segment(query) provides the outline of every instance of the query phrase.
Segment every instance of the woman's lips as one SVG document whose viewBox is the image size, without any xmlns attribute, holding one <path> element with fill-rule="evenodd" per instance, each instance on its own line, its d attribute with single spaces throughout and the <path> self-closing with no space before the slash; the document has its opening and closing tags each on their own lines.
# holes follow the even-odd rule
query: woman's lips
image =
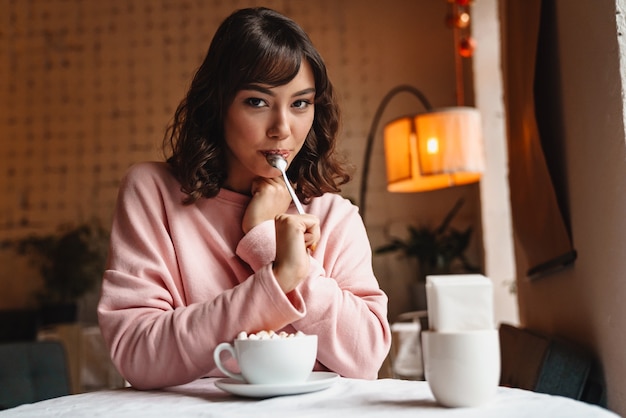
<svg viewBox="0 0 626 418">
<path fill-rule="evenodd" d="M 266 157 L 270 155 L 279 155 L 286 159 L 287 159 L 290 153 L 288 152 L 290 151 L 282 150 L 265 150 L 260 152 Z"/>
</svg>

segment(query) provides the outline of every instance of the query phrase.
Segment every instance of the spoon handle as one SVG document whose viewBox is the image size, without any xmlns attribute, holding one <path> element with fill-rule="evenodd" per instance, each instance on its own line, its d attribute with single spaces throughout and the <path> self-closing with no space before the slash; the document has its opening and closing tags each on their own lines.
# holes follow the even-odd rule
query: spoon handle
<svg viewBox="0 0 626 418">
<path fill-rule="evenodd" d="M 286 173 L 284 169 L 280 169 L 282 176 L 290 195 L 296 207 L 299 214 L 303 214 L 305 213 L 303 208 L 295 192 L 290 183 Z"/>
</svg>

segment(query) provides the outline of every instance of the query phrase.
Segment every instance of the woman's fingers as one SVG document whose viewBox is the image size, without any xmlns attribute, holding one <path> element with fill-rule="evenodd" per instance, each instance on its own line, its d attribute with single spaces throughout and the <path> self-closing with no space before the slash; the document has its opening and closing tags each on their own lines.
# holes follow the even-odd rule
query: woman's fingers
<svg viewBox="0 0 626 418">
<path fill-rule="evenodd" d="M 314 250 L 320 238 L 320 231 L 319 220 L 316 216 L 307 214 L 299 215 L 280 214 L 275 219 L 275 223 L 281 227 L 290 228 L 301 233 L 304 245 L 304 248 L 310 248 Z"/>
<path fill-rule="evenodd" d="M 288 191 L 281 178 L 258 178 L 253 181 L 251 191 L 252 197 L 244 214 L 242 221 L 242 230 L 246 233 L 255 226 L 265 221 L 273 219 L 277 215 L 285 212 L 291 203 L 291 198 Z"/>
<path fill-rule="evenodd" d="M 312 215 L 295 215 L 281 214 L 276 216 L 275 220 L 276 234 L 276 257 L 273 268 L 276 277 L 282 289 L 287 293 L 295 288 L 308 274 L 310 261 L 307 248 L 314 249 L 319 241 L 320 235 L 319 219 Z"/>
<path fill-rule="evenodd" d="M 321 233 L 320 232 L 319 221 L 315 218 L 317 222 L 313 224 L 307 226 L 307 230 L 304 233 L 304 237 L 305 247 L 311 251 L 315 251 L 318 242 L 320 238 Z"/>
</svg>

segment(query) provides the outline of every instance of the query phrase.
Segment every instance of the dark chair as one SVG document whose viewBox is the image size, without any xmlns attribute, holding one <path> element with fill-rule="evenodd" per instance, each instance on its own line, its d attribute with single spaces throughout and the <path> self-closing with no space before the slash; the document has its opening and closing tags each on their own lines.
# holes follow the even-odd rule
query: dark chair
<svg viewBox="0 0 626 418">
<path fill-rule="evenodd" d="M 70 394 L 70 388 L 69 375 L 65 351 L 61 343 L 54 341 L 42 341 L 40 342 L 21 342 L 0 344 L 0 409 L 11 408 L 26 403 L 30 403 Z"/>
<path fill-rule="evenodd" d="M 0 343 L 23 341 L 35 341 L 39 324 L 38 311 L 33 309 L 10 309 L 6 310 L 0 310 Z"/>
<path fill-rule="evenodd" d="M 507 324 L 501 324 L 499 330 L 501 349 L 501 385 L 567 397 L 606 407 L 606 389 L 600 366 L 592 355 L 580 347 L 566 340 L 550 337 L 534 331 L 523 329 Z"/>
</svg>

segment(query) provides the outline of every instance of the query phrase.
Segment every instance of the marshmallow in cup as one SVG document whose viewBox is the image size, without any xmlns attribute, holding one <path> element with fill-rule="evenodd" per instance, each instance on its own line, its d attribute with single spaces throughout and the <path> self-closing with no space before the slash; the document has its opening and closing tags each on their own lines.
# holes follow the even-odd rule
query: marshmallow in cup
<svg viewBox="0 0 626 418">
<path fill-rule="evenodd" d="M 272 331 L 262 331 L 248 335 L 246 332 L 240 332 L 232 344 L 225 342 L 218 345 L 212 354 L 217 367 L 226 375 L 234 379 L 246 382 L 250 384 L 292 384 L 305 382 L 310 375 L 315 363 L 317 352 L 317 335 L 307 335 L 299 331 L 292 334 L 283 332 L 279 333 Z M 241 372 L 239 373 L 229 369 L 221 359 L 222 351 L 227 351 L 237 363 Z"/>
<path fill-rule="evenodd" d="M 302 332 L 298 331 L 295 333 L 287 333 L 283 331 L 279 333 L 274 332 L 276 331 L 270 330 L 271 331 L 262 330 L 257 333 L 253 333 L 249 335 L 244 331 L 240 332 L 237 337 L 238 340 L 243 340 L 247 339 L 256 340 L 271 339 L 286 338 L 301 337 L 306 335 Z"/>
</svg>

